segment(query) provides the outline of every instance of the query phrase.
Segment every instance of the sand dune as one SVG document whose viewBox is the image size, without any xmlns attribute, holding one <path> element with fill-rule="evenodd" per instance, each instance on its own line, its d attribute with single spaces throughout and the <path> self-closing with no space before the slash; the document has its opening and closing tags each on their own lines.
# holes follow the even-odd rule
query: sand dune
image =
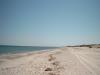
<svg viewBox="0 0 100 75">
<path fill-rule="evenodd" d="M 63 48 L 57 49 L 50 51 L 41 52 L 31 53 L 26 53 L 7 55 L 0 56 L 0 75 L 100 75 L 100 48 L 92 47 L 94 48 L 84 47 L 65 47 Z"/>
</svg>

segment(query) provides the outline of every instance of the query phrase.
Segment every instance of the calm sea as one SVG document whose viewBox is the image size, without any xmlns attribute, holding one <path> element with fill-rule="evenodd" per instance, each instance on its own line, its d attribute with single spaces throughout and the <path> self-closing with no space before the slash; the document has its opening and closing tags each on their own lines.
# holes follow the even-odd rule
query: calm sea
<svg viewBox="0 0 100 75">
<path fill-rule="evenodd" d="M 38 51 L 42 50 L 51 49 L 58 48 L 56 47 L 46 47 L 34 46 L 12 46 L 0 45 L 0 54 L 13 53 L 28 52 L 29 51 Z"/>
</svg>

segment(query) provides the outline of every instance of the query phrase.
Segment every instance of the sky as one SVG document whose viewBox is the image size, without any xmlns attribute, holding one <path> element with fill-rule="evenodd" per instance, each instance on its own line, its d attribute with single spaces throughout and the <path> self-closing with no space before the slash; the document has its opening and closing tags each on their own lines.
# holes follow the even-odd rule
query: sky
<svg viewBox="0 0 100 75">
<path fill-rule="evenodd" d="M 0 45 L 13 45 L 32 46 L 64 46 L 69 45 L 88 44 L 96 44 L 100 43 L 100 0 L 0 0 Z"/>
</svg>

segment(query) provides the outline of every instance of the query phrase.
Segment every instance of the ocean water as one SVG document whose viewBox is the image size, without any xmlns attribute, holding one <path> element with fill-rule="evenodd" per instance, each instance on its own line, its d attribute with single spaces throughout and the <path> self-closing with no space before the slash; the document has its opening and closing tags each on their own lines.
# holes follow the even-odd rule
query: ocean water
<svg viewBox="0 0 100 75">
<path fill-rule="evenodd" d="M 56 47 L 47 47 L 33 46 L 10 46 L 4 45 L 0 45 L 0 54 L 14 53 L 28 52 L 31 51 L 39 51 L 51 49 L 58 48 Z"/>
</svg>

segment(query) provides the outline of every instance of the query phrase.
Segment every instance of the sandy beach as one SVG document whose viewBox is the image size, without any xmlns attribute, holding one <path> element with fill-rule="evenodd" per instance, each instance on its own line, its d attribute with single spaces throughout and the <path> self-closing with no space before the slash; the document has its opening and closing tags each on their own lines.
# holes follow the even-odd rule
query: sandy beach
<svg viewBox="0 0 100 75">
<path fill-rule="evenodd" d="M 21 53 L 17 54 L 0 55 L 0 75 L 100 75 L 100 48 L 95 47 L 89 48 L 91 47 L 64 47 L 62 48 L 56 49 L 48 51 L 38 52 Z"/>
</svg>

